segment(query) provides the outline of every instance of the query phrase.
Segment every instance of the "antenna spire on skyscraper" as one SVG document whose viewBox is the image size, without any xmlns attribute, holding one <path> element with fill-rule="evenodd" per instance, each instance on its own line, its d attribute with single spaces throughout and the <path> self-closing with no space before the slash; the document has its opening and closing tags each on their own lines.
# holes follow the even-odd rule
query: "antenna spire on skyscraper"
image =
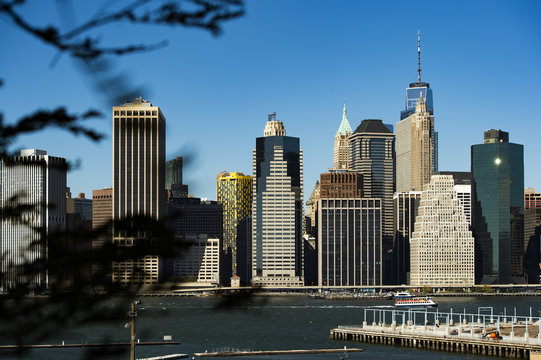
<svg viewBox="0 0 541 360">
<path fill-rule="evenodd" d="M 421 83 L 421 74 L 420 57 L 420 30 L 418 30 L 418 71 L 418 82 Z"/>
</svg>

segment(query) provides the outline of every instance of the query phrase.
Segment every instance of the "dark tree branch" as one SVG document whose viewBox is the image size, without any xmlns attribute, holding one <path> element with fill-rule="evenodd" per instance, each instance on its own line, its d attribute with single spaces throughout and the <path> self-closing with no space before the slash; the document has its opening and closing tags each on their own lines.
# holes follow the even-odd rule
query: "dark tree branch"
<svg viewBox="0 0 541 360">
<path fill-rule="evenodd" d="M 8 16 L 18 27 L 62 52 L 66 52 L 77 58 L 88 60 L 95 59 L 105 55 L 115 55 L 119 56 L 132 53 L 155 50 L 164 46 L 168 43 L 164 41 L 154 44 L 131 44 L 111 48 L 100 46 L 97 38 L 86 35 L 83 39 L 79 37 L 103 26 L 123 21 L 127 21 L 133 24 L 147 24 L 177 26 L 195 27 L 208 30 L 214 35 L 219 35 L 222 30 L 221 26 L 222 22 L 242 16 L 245 12 L 243 0 L 183 0 L 171 1 L 149 0 L 137 0 L 118 10 L 102 14 L 63 34 L 60 33 L 59 27 L 51 25 L 43 27 L 33 26 L 21 15 L 16 11 L 16 7 L 26 1 L 0 1 L 0 12 Z"/>
</svg>

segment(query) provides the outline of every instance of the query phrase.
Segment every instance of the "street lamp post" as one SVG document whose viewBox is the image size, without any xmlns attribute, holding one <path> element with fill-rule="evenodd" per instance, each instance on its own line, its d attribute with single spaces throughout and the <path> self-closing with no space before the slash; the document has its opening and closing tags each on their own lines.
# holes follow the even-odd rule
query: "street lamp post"
<svg viewBox="0 0 541 360">
<path fill-rule="evenodd" d="M 131 330 L 130 351 L 130 360 L 135 360 L 135 340 L 136 335 L 135 320 L 136 316 L 137 318 L 137 313 L 135 310 L 135 305 L 139 304 L 140 302 L 141 301 L 134 300 L 131 304 L 131 310 L 129 313 L 130 320 L 131 326 Z"/>
</svg>

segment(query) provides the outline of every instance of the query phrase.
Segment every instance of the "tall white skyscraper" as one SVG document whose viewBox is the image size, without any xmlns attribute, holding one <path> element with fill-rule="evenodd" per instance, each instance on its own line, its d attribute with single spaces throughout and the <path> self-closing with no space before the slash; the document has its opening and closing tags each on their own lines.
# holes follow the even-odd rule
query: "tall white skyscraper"
<svg viewBox="0 0 541 360">
<path fill-rule="evenodd" d="M 474 286 L 474 239 L 469 228 L 469 224 L 459 200 L 454 189 L 454 183 L 452 175 L 433 175 L 430 182 L 422 193 L 414 230 L 410 242 L 411 285 L 418 286 L 440 286 L 444 287 L 463 286 Z"/>
<path fill-rule="evenodd" d="M 119 220 L 138 215 L 146 215 L 159 220 L 165 216 L 165 119 L 159 107 L 152 105 L 149 101 L 138 98 L 131 102 L 127 102 L 121 106 L 113 107 L 113 220 Z M 159 272 L 159 258 L 155 256 L 147 256 L 131 261 L 118 262 L 113 264 L 113 281 L 123 284 L 134 282 L 149 284 L 154 284 L 158 282 Z M 123 246 L 130 246 L 139 240 L 136 235 L 123 234 L 115 230 L 113 240 Z M 137 267 L 145 272 L 136 271 Z"/>
<path fill-rule="evenodd" d="M 281 121 L 277 121 L 275 113 L 270 115 L 264 131 L 265 136 L 256 139 L 256 147 L 253 151 L 253 195 L 252 218 L 252 283 L 258 285 L 294 286 L 303 285 L 303 169 L 303 157 L 299 138 L 285 136 L 285 129 Z"/>
<path fill-rule="evenodd" d="M 47 155 L 46 151 L 34 149 L 21 150 L 20 155 L 3 161 L 1 165 L 1 203 L 3 208 L 20 204 L 36 205 L 31 211 L 23 213 L 19 219 L 4 219 L 2 223 L 0 249 L 0 253 L 5 256 L 1 261 L 4 278 L 1 284 L 3 291 L 19 283 L 29 282 L 32 287 L 44 289 L 48 286 L 50 280 L 45 269 L 41 272 L 30 277 L 22 274 L 22 270 L 19 266 L 40 259 L 46 259 L 49 255 L 46 243 L 40 243 L 41 234 L 32 228 L 44 228 L 47 233 L 65 230 L 66 204 L 66 162 L 64 158 Z M 37 241 L 38 246 L 29 246 Z M 17 202 L 11 201 L 17 197 Z"/>
</svg>

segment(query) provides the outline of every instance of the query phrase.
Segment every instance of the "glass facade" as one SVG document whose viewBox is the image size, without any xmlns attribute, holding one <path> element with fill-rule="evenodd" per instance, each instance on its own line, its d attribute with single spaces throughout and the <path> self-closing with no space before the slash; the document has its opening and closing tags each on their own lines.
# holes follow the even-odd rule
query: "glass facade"
<svg viewBox="0 0 541 360">
<path fill-rule="evenodd" d="M 488 143 L 472 146 L 471 150 L 472 178 L 473 221 L 474 236 L 476 240 L 476 283 L 511 283 L 511 276 L 522 275 L 524 182 L 523 153 L 523 145 L 504 142 L 498 143 Z"/>
<path fill-rule="evenodd" d="M 405 110 L 401 111 L 401 120 L 406 118 L 415 112 L 415 108 L 419 99 L 422 94 L 425 101 L 427 105 L 427 109 L 430 114 L 434 115 L 433 99 L 433 95 L 432 90 L 427 83 L 415 84 L 410 84 L 410 87 L 406 89 L 406 106 Z"/>
</svg>

